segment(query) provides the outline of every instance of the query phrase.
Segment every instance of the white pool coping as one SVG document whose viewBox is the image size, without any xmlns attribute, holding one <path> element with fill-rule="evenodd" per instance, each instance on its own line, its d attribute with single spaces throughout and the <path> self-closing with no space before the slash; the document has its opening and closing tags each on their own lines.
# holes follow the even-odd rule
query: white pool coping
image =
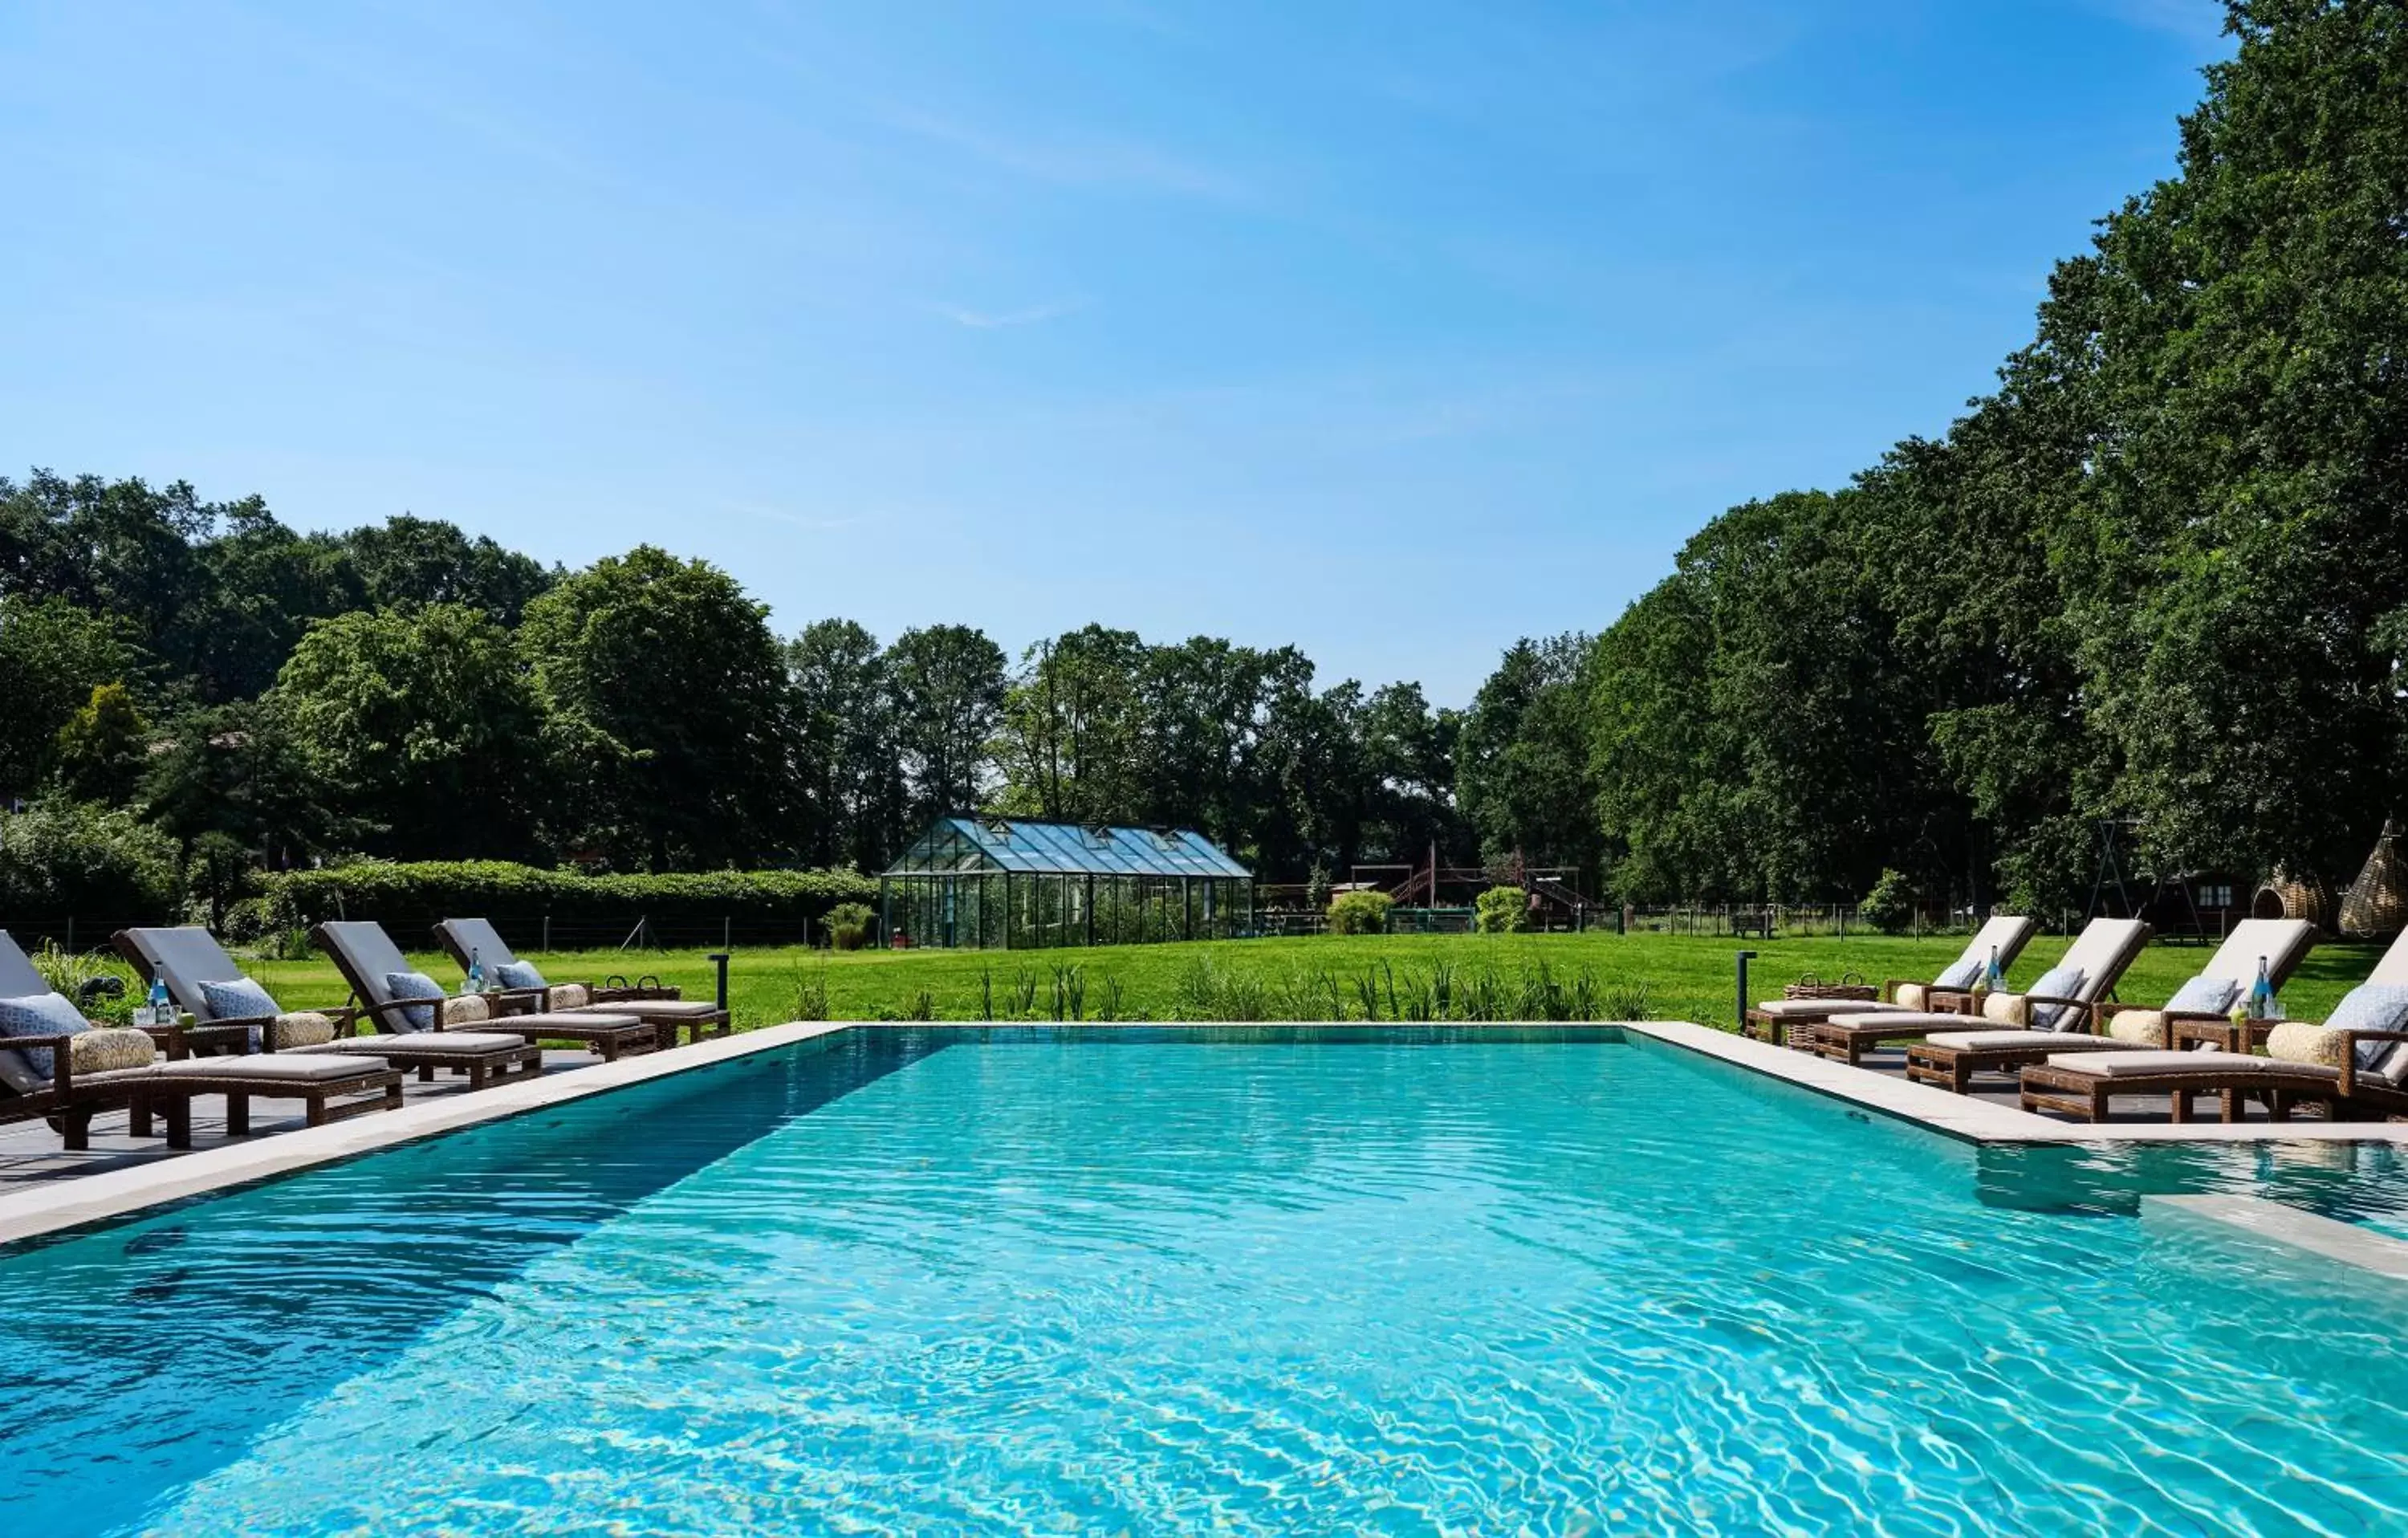
<svg viewBox="0 0 2408 1538">
<path fill-rule="evenodd" d="M 315 1128 L 288 1130 L 145 1164 L 47 1182 L 0 1194 L 0 1245 L 129 1215 L 150 1207 L 262 1181 L 318 1165 L 856 1029 L 917 1028 L 870 1022 L 796 1022 L 421 1102 Z M 1608 1022 L 1612 1028 L 1738 1067 L 1963 1141 L 1985 1144 L 2094 1144 L 2111 1143 L 2408 1142 L 2408 1124 L 2077 1124 L 2058 1121 L 1690 1023 Z M 1221 1028 L 1220 1023 L 1131 1023 L 1137 1028 Z M 1109 1032 L 1121 1027 L 1089 1022 L 1045 1028 Z"/>
</svg>

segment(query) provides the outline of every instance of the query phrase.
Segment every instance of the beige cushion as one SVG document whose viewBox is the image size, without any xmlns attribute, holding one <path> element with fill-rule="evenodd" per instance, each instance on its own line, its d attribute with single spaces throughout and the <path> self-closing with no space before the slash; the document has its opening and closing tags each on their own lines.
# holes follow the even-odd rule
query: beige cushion
<svg viewBox="0 0 2408 1538">
<path fill-rule="evenodd" d="M 2166 1017 L 2162 1010 L 2135 1008 L 2119 1010 L 2110 1018 L 2106 1034 L 2117 1042 L 2143 1048 L 2158 1049 L 2166 1045 L 2165 1027 Z"/>
<path fill-rule="evenodd" d="M 322 1046 L 335 1039 L 335 1026 L 330 1016 L 319 1012 L 295 1012 L 278 1015 L 271 1025 L 270 1051 Z"/>
<path fill-rule="evenodd" d="M 1953 1048 L 1987 1049 L 2004 1048 L 2046 1047 L 2058 1051 L 2098 1050 L 2116 1046 L 2115 1042 L 2073 1033 L 2041 1030 L 1945 1031 L 1928 1038 L 1930 1043 Z"/>
<path fill-rule="evenodd" d="M 552 985 L 549 991 L 547 1009 L 552 1013 L 562 1013 L 588 1008 L 592 1001 L 592 989 L 584 984 L 571 983 Z"/>
<path fill-rule="evenodd" d="M 1901 983 L 1893 995 L 1897 1006 L 1909 1011 L 1921 1011 L 1926 1008 L 1928 1000 L 1929 990 L 1926 985 L 1915 983 Z"/>
<path fill-rule="evenodd" d="M 153 1061 L 157 1050 L 151 1036 L 137 1028 L 94 1028 L 77 1034 L 68 1043 L 71 1071 L 78 1075 L 107 1072 L 148 1066 Z"/>
<path fill-rule="evenodd" d="M 1991 993 L 1984 999 L 1981 1016 L 1991 1021 L 2021 1029 L 2029 1025 L 2029 1005 L 2025 996 L 2012 993 Z"/>
<path fill-rule="evenodd" d="M 519 1036 L 493 1032 L 448 1031 L 437 1033 L 417 1033 L 341 1038 L 316 1050 L 331 1053 L 353 1053 L 394 1057 L 493 1051 L 524 1047 L 525 1040 Z"/>
<path fill-rule="evenodd" d="M 2267 1056 L 2288 1063 L 2322 1065 L 2339 1069 L 2347 1049 L 2347 1033 L 2305 1021 L 2286 1021 L 2273 1026 L 2267 1039 Z"/>
<path fill-rule="evenodd" d="M 443 1028 L 448 1030 L 457 1026 L 482 1022 L 491 1018 L 491 1008 L 486 999 L 479 994 L 447 997 L 441 1003 L 441 1021 Z"/>
<path fill-rule="evenodd" d="M 265 1083 L 299 1082 L 352 1077 L 374 1069 L 342 1054 L 295 1054 L 188 1059 L 159 1064 L 151 1071 L 155 1077 L 169 1080 L 181 1078 L 244 1079 Z"/>
<path fill-rule="evenodd" d="M 1842 1029 L 1875 1029 L 1904 1033 L 1942 1029 L 1963 1026 L 1967 1016 L 1952 1013 L 1892 1011 L 1859 1014 L 1854 1013 L 1834 1017 L 1828 1024 Z"/>
<path fill-rule="evenodd" d="M 590 1011 L 568 1013 L 556 1011 L 541 1013 L 503 1016 L 497 1023 L 514 1031 L 538 1032 L 558 1029 L 572 1033 L 613 1027 L 638 1027 L 647 1023 L 631 1014 Z"/>
<path fill-rule="evenodd" d="M 2115 1051 L 2089 1055 L 2068 1055 L 2048 1058 L 2049 1065 L 2104 1077 L 2145 1076 L 2171 1072 L 2235 1073 L 2279 1071 L 2291 1075 L 2337 1079 L 2339 1071 L 2318 1065 L 2286 1062 L 2275 1063 L 2260 1057 L 2220 1051 Z"/>
</svg>

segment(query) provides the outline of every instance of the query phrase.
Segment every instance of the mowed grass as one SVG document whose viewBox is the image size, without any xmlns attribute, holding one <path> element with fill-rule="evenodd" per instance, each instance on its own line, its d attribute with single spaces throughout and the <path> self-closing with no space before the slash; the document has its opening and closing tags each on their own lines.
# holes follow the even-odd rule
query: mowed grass
<svg viewBox="0 0 2408 1538">
<path fill-rule="evenodd" d="M 1928 979 L 1959 954 L 1963 938 L 1815 938 L 1747 942 L 1680 935 L 1593 935 L 1320 937 L 1030 952 L 737 950 L 729 970 L 730 997 L 738 1025 L 748 1028 L 799 1018 L 1054 1019 L 1057 969 L 1078 969 L 1079 1014 L 1137 1020 L 1226 1017 L 1197 1000 L 1245 999 L 1250 1012 L 1272 1018 L 1308 999 L 1336 1001 L 1312 1016 L 1366 1019 L 1361 985 L 1368 980 L 1381 998 L 1379 1018 L 1390 1018 L 1390 991 L 1407 999 L 1446 969 L 1458 996 L 1483 972 L 1510 999 L 1542 973 L 1563 990 L 1586 973 L 1592 993 L 1626 1015 L 1735 1027 L 1735 953 L 1753 948 L 1751 994 L 1765 999 L 1799 976 Z M 712 995 L 714 970 L 701 953 L 585 952 L 531 956 L 553 982 L 652 975 L 697 999 Z M 2319 1019 L 2373 967 L 2379 947 L 2329 941 L 2310 956 L 2283 995 L 2288 1014 Z M 2209 957 L 2212 945 L 2159 942 L 2143 954 L 2115 990 L 2123 1002 L 2159 1003 Z M 245 962 L 287 1009 L 339 1005 L 347 992 L 329 963 L 315 958 Z M 2011 969 L 2011 984 L 2029 984 L 2066 950 L 2065 937 L 2040 936 Z M 439 953 L 413 957 L 437 981 L 456 984 L 460 970 Z"/>
</svg>

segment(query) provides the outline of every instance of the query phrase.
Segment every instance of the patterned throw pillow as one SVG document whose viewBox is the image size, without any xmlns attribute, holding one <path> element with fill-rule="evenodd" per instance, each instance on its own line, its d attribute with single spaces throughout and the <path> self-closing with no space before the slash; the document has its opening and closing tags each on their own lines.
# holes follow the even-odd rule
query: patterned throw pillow
<svg viewBox="0 0 2408 1538">
<path fill-rule="evenodd" d="M 2086 977 L 2086 970 L 2077 965 L 2062 964 L 2043 973 L 2028 989 L 2029 995 L 2042 998 L 2065 999 L 2077 998 Z M 2070 1006 L 2036 1003 L 2030 1007 L 2030 1027 L 2035 1029 L 2054 1031 L 2061 1029 L 2080 1014 Z"/>
<path fill-rule="evenodd" d="M 92 1028 L 71 1000 L 55 992 L 25 997 L 0 999 L 0 1038 L 82 1033 Z M 16 1055 L 36 1077 L 48 1081 L 53 1074 L 52 1051 L 47 1047 L 25 1049 Z"/>
<path fill-rule="evenodd" d="M 446 991 L 431 978 L 419 971 L 387 973 L 384 980 L 389 998 L 394 1000 L 428 1000 L 424 1005 L 398 1011 L 386 1011 L 380 1023 L 394 1031 L 408 1033 L 426 1030 L 434 1027 L 437 1003 L 447 997 Z"/>
<path fill-rule="evenodd" d="M 585 1009 L 591 1003 L 592 992 L 587 985 L 580 984 L 566 984 L 551 987 L 548 1007 L 553 1013 Z"/>
<path fill-rule="evenodd" d="M 2325 1024 L 2333 1029 L 2398 1031 L 2408 1028 L 2408 985 L 2367 983 L 2352 990 L 2338 1005 Z M 2363 1071 L 2379 1071 L 2401 1043 L 2382 1040 L 2357 1043 L 2357 1067 Z"/>
<path fill-rule="evenodd" d="M 490 1004 L 483 995 L 468 994 L 446 998 L 441 1006 L 442 1021 L 446 1029 L 483 1022 L 491 1017 Z"/>
<path fill-rule="evenodd" d="M 509 990 L 541 989 L 547 985 L 538 970 L 531 963 L 523 961 L 511 961 L 495 968 L 494 977 L 501 986 Z"/>
<path fill-rule="evenodd" d="M 2018 994 L 1996 992 L 1985 998 L 1982 1012 L 1984 1017 L 1997 1024 L 2015 1028 L 2029 1028 L 2029 1010 L 2026 999 Z"/>
<path fill-rule="evenodd" d="M 1985 962 L 1979 958 L 1967 957 L 1959 960 L 1943 970 L 1935 980 L 1934 986 L 1941 988 L 1968 988 L 1985 970 Z"/>
<path fill-rule="evenodd" d="M 2242 985 L 2236 980 L 2200 975 L 2191 978 L 2182 985 L 2168 1002 L 2167 1013 L 2227 1015 L 2242 993 Z"/>
<path fill-rule="evenodd" d="M 247 977 L 222 982 L 200 982 L 198 985 L 210 1019 L 219 1020 L 272 1017 L 281 1013 L 280 1008 L 262 985 Z M 263 1050 L 262 1031 L 254 1027 L 249 1033 L 249 1051 L 255 1053 Z"/>
</svg>

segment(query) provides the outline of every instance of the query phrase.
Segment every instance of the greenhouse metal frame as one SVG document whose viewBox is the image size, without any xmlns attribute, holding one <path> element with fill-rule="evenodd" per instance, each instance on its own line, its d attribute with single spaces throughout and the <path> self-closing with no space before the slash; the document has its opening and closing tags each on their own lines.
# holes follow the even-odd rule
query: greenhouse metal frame
<svg viewBox="0 0 2408 1538">
<path fill-rule="evenodd" d="M 1025 949 L 1232 938 L 1253 931 L 1253 873 L 1194 829 L 1081 826 L 955 815 L 933 823 L 881 879 L 881 929 L 892 941 L 920 947 Z"/>
</svg>

